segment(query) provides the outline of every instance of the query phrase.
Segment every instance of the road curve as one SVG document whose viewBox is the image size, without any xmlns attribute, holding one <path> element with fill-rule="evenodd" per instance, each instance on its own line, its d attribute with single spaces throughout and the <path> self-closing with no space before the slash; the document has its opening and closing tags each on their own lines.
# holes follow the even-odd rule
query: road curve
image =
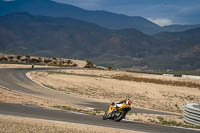
<svg viewBox="0 0 200 133">
<path fill-rule="evenodd" d="M 0 114 L 8 114 L 18 116 L 23 116 L 37 118 L 45 119 L 62 121 L 85 124 L 117 128 L 124 129 L 141 131 L 150 132 L 173 132 L 180 133 L 184 132 L 187 133 L 192 132 L 196 132 L 195 130 L 191 130 L 179 128 L 161 126 L 141 123 L 135 122 L 130 122 L 124 121 L 119 123 L 108 120 L 109 121 L 104 121 L 99 117 L 87 115 L 76 114 L 63 111 L 51 110 L 50 109 L 33 106 L 28 106 L 13 104 L 8 104 L 0 103 Z M 108 103 L 102 103 L 90 100 L 90 99 L 81 98 L 61 93 L 45 87 L 40 86 L 32 81 L 26 77 L 26 73 L 32 70 L 30 69 L 0 69 L 0 86 L 3 86 L 9 88 L 9 89 L 21 92 L 35 95 L 43 97 L 54 100 L 66 101 L 64 102 L 69 103 L 81 105 L 85 105 L 89 107 L 92 107 L 105 109 L 108 105 Z M 159 114 L 168 114 L 168 113 L 156 111 L 141 109 L 133 108 L 134 112 L 142 113 Z M 50 70 L 46 68 L 45 69 L 39 68 L 41 69 L 34 69 L 37 70 Z"/>
<path fill-rule="evenodd" d="M 69 94 L 64 94 L 51 89 L 49 89 L 45 87 L 43 87 L 33 82 L 29 79 L 26 77 L 26 73 L 30 71 L 46 70 L 50 70 L 61 69 L 59 68 L 38 68 L 33 70 L 28 68 L 14 68 L 10 69 L 0 69 L 0 75 L 4 75 L 2 76 L 0 76 L 0 86 L 3 86 L 9 88 L 9 89 L 25 93 L 32 94 L 42 97 L 50 99 L 68 103 L 79 105 L 82 105 L 93 108 L 103 109 L 105 110 L 109 105 L 109 103 L 98 102 L 90 99 L 82 98 L 81 98 L 77 96 L 73 96 Z M 139 108 L 134 108 L 133 106 L 132 110 L 133 112 L 138 113 L 154 114 L 165 115 L 177 115 L 175 114 L 164 112 L 151 110 Z"/>
</svg>

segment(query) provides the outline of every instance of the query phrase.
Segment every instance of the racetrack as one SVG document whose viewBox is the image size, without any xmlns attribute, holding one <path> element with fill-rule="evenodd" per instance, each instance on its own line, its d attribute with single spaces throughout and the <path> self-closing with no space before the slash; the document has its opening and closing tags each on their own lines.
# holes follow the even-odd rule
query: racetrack
<svg viewBox="0 0 200 133">
<path fill-rule="evenodd" d="M 14 115 L 17 116 L 29 117 L 43 119 L 61 121 L 75 123 L 91 125 L 107 127 L 118 128 L 122 129 L 138 131 L 143 132 L 148 132 L 161 133 L 159 132 L 168 133 L 193 133 L 197 133 L 200 131 L 196 130 L 192 130 L 179 128 L 163 126 L 148 124 L 136 122 L 125 121 L 117 122 L 110 120 L 102 120 L 102 118 L 97 116 L 81 114 L 77 113 L 70 113 L 70 112 L 54 110 L 46 108 L 42 108 L 40 107 L 27 105 L 11 104 L 0 103 L 0 114 Z"/>
<path fill-rule="evenodd" d="M 198 131 L 190 130 L 186 129 L 170 127 L 160 126 L 154 125 L 135 122 L 130 122 L 124 121 L 119 123 L 108 120 L 104 121 L 99 117 L 88 115 L 84 115 L 75 113 L 71 113 L 63 111 L 52 110 L 39 107 L 32 106 L 28 106 L 13 104 L 6 104 L 0 103 L 0 114 L 10 114 L 20 116 L 32 117 L 37 118 L 53 120 L 64 121 L 76 123 L 86 124 L 93 125 L 111 127 L 125 129 L 140 131 L 151 132 L 200 132 Z M 33 69 L 22 68 L 20 69 L 16 69 L 0 69 L 0 86 L 3 86 L 13 90 L 34 95 L 50 99 L 55 100 L 78 105 L 84 105 L 95 108 L 106 109 L 109 103 L 103 103 L 84 98 L 79 97 L 61 93 L 51 89 L 44 87 L 40 86 L 32 81 L 26 77 L 26 73 Z M 140 113 L 161 114 L 167 114 L 169 113 L 162 112 L 143 109 L 133 108 L 134 112 Z M 53 68 L 39 68 L 34 70 L 48 70 Z M 54 68 L 57 69 L 59 68 Z"/>
</svg>

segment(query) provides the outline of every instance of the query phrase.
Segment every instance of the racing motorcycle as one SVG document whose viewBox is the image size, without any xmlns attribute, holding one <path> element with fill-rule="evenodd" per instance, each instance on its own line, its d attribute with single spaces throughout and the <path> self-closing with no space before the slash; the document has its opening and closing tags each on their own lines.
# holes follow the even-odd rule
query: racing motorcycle
<svg viewBox="0 0 200 133">
<path fill-rule="evenodd" d="M 116 107 L 118 106 L 114 104 L 116 103 L 112 103 L 109 107 L 108 109 L 103 116 L 103 120 L 110 119 L 112 119 L 118 122 L 122 120 L 124 117 L 125 119 L 126 114 L 131 110 L 131 102 L 130 101 L 126 102 L 122 103 L 123 104 L 119 107 Z"/>
</svg>

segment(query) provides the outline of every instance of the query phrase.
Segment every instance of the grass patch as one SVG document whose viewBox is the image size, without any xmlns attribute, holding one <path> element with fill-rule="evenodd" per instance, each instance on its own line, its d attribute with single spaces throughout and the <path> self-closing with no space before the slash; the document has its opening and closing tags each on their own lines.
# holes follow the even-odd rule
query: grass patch
<svg viewBox="0 0 200 133">
<path fill-rule="evenodd" d="M 166 85 L 178 86 L 183 87 L 183 86 L 186 87 L 195 88 L 199 88 L 200 90 L 200 84 L 198 84 L 193 82 L 177 81 L 162 80 L 160 79 L 153 79 L 145 78 L 135 77 L 127 75 L 124 75 L 120 76 L 113 76 L 112 78 L 119 80 L 132 81 L 138 82 L 153 83 L 157 84 Z"/>
<path fill-rule="evenodd" d="M 52 86 L 44 84 L 43 82 L 42 85 L 53 90 L 58 90 Z"/>
<path fill-rule="evenodd" d="M 106 77 L 94 75 L 88 74 L 83 74 L 71 73 L 59 71 L 45 71 L 49 74 L 62 74 L 67 75 L 78 76 L 89 77 L 102 78 L 106 78 Z"/>
<path fill-rule="evenodd" d="M 91 115 L 98 115 L 104 112 L 105 111 L 103 111 L 99 109 L 95 109 L 85 110 L 76 108 L 69 106 L 64 106 L 56 105 L 52 107 L 56 108 L 69 111 L 73 112 L 77 112 Z"/>
</svg>

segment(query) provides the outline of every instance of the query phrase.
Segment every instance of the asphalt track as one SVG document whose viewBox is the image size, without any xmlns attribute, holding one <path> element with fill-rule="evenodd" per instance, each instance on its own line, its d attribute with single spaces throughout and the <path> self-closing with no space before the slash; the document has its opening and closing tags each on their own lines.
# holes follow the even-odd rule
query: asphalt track
<svg viewBox="0 0 200 133">
<path fill-rule="evenodd" d="M 37 118 L 44 119 L 61 121 L 77 123 L 93 125 L 100 126 L 117 128 L 124 129 L 139 131 L 150 132 L 162 132 L 179 133 L 200 132 L 199 130 L 191 130 L 187 129 L 170 127 L 154 125 L 135 122 L 121 121 L 123 122 L 114 122 L 110 120 L 103 121 L 100 117 L 67 112 L 48 109 L 35 106 L 26 105 L 8 104 L 0 103 L 0 114 L 8 114 L 17 116 L 21 116 Z M 91 99 L 85 99 L 75 96 L 60 93 L 51 89 L 44 87 L 40 86 L 32 81 L 25 76 L 27 72 L 31 71 L 31 69 L 0 69 L 0 85 L 8 88 L 12 90 L 35 95 L 48 98 L 53 100 L 64 101 L 67 103 L 69 103 L 81 105 L 85 105 L 89 107 L 99 108 L 104 109 L 108 107 L 108 103 L 102 103 L 90 100 Z M 133 108 L 133 111 L 138 113 L 161 114 L 167 114 L 169 113 L 162 112 L 143 109 Z M 37 70 L 53 70 L 48 68 L 42 69 L 34 69 Z"/>
</svg>

